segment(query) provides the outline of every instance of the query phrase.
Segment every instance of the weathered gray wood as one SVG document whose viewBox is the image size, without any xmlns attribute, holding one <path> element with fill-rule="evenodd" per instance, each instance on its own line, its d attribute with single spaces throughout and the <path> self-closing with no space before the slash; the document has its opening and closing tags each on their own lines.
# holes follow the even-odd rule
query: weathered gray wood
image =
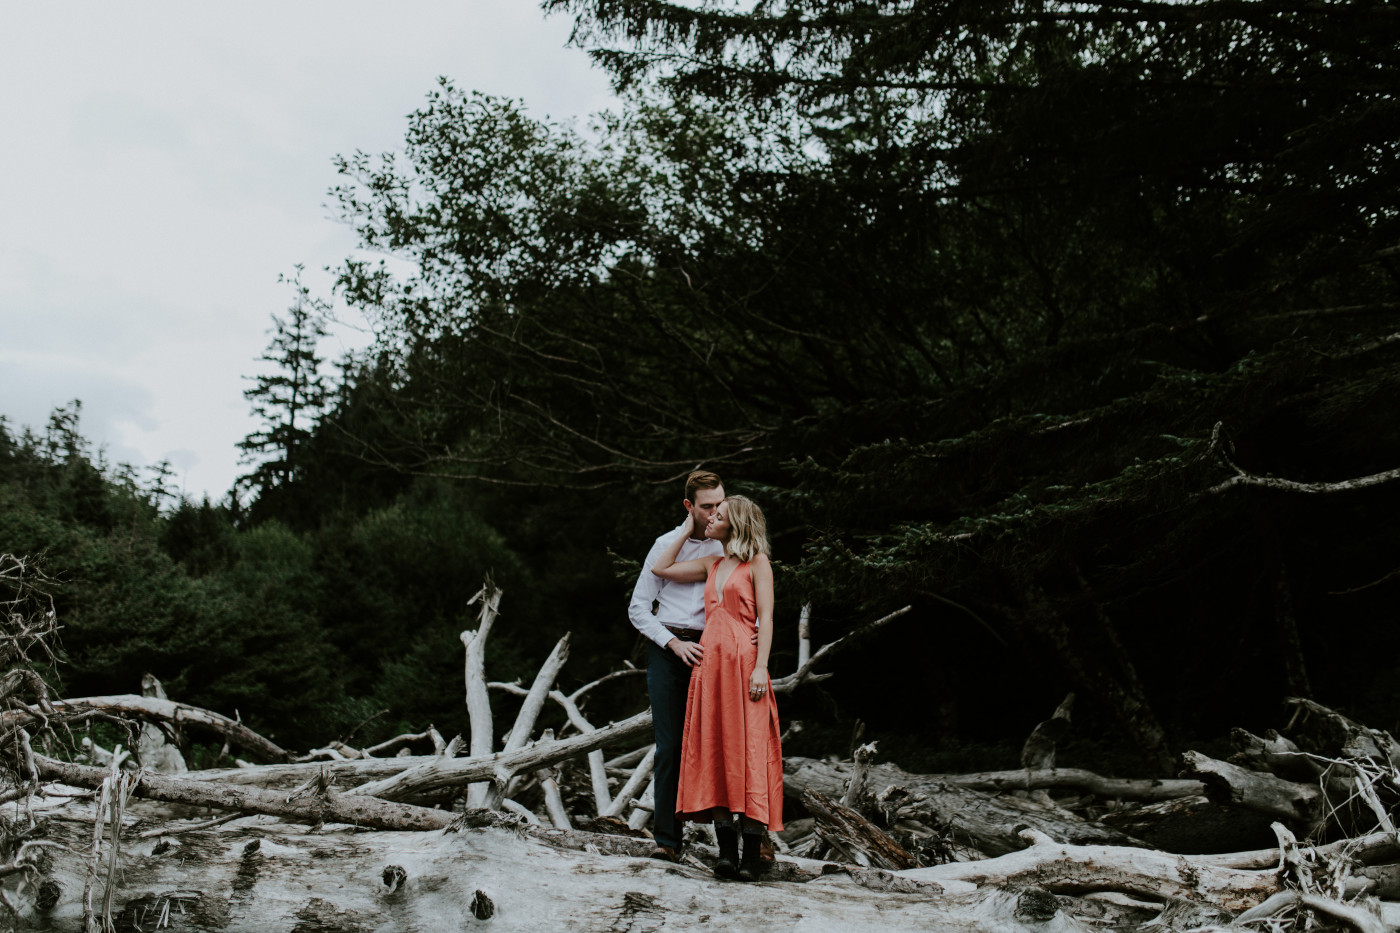
<svg viewBox="0 0 1400 933">
<path fill-rule="evenodd" d="M 1057 744 L 1068 734 L 1075 697 L 1075 693 L 1070 692 L 1053 713 L 1050 719 L 1040 722 L 1028 737 L 1021 750 L 1021 765 L 1025 771 L 1040 771 L 1055 769 L 1055 755 Z"/>
<path fill-rule="evenodd" d="M 188 768 L 183 756 L 177 746 L 168 741 L 162 725 L 146 721 L 141 727 L 136 749 L 136 758 L 145 769 L 159 773 L 174 774 L 186 772 Z M 147 673 L 142 676 L 142 697 L 169 700 L 162 685 L 154 675 Z"/>
<path fill-rule="evenodd" d="M 1289 731 L 1302 749 L 1330 759 L 1351 757 L 1368 758 L 1380 764 L 1400 769 L 1400 745 L 1388 732 L 1368 727 L 1311 700 L 1296 697 L 1286 699 L 1285 703 L 1295 708 L 1295 721 Z"/>
<path fill-rule="evenodd" d="M 458 789 L 471 783 L 496 779 L 507 781 L 511 775 L 584 754 L 612 743 L 629 742 L 649 733 L 651 729 L 651 714 L 649 710 L 621 722 L 594 732 L 490 756 L 454 759 L 436 758 L 383 780 L 376 781 L 355 788 L 351 793 L 374 796 L 389 800 L 403 800 Z"/>
<path fill-rule="evenodd" d="M 60 713 L 96 711 L 152 721 L 169 723 L 176 726 L 206 729 L 224 736 L 250 754 L 272 762 L 290 761 L 290 754 L 273 743 L 249 729 L 241 723 L 211 711 L 165 699 L 132 695 L 114 695 L 66 699 L 53 701 L 53 708 Z M 39 710 L 7 710 L 0 714 L 0 729 L 33 721 L 39 718 Z"/>
<path fill-rule="evenodd" d="M 939 897 L 937 887 L 867 872 L 863 885 L 844 872 L 819 876 L 789 863 L 779 863 L 760 885 L 717 881 L 707 867 L 638 858 L 649 841 L 536 828 L 526 830 L 492 819 L 482 828 L 443 833 L 319 832 L 253 818 L 168 839 L 127 841 L 112 901 L 116 929 L 252 933 L 280 930 L 329 931 L 411 930 L 417 933 L 453 933 L 476 928 L 501 931 L 584 930 L 661 930 L 697 933 L 716 930 L 911 931 L 1026 933 L 1051 929 L 1072 933 L 1097 929 L 1071 917 L 1072 901 L 1061 904 L 1043 894 L 986 890 L 955 897 Z M 57 848 L 48 871 L 14 898 L 27 928 L 73 933 L 81 929 L 82 856 Z M 82 848 L 87 824 L 53 820 L 52 840 Z M 478 910 L 490 903 L 490 919 L 481 919 Z M 772 881 L 775 876 L 809 883 Z"/>
<path fill-rule="evenodd" d="M 540 712 L 557 675 L 568 656 L 569 635 L 565 634 L 556 644 L 537 674 L 535 679 L 525 697 L 514 724 L 503 744 L 502 753 L 508 754 L 526 746 Z M 484 805 L 493 809 L 498 807 L 506 791 L 505 781 L 510 779 L 508 774 L 504 780 L 493 778 L 484 800 Z M 552 730 L 549 734 L 551 742 L 553 735 Z"/>
<path fill-rule="evenodd" d="M 1020 849 L 1024 844 L 1015 830 L 1018 825 L 1030 826 L 1062 841 L 1086 844 L 1145 846 L 1141 841 L 1119 831 L 1085 820 L 1059 808 L 1048 808 L 1029 800 L 1002 795 L 987 794 L 946 782 L 939 776 L 913 775 L 887 763 L 871 765 L 866 788 L 890 820 L 912 819 L 946 828 L 955 843 L 969 845 L 992 857 Z M 784 762 L 784 795 L 798 798 L 809 787 L 833 798 L 840 795 L 852 765 L 789 756 Z"/>
<path fill-rule="evenodd" d="M 1058 893 L 1075 893 L 1094 890 L 1120 891 L 1147 897 L 1172 897 L 1208 903 L 1227 911 L 1238 912 L 1256 906 L 1281 888 L 1275 871 L 1251 871 L 1200 864 L 1182 856 L 1149 850 L 1106 846 L 1081 846 L 1059 843 L 1033 830 L 1025 830 L 1020 835 L 1029 848 L 984 861 L 952 863 L 900 872 L 902 877 L 935 882 L 963 881 L 1001 887 L 1033 884 Z"/>
<path fill-rule="evenodd" d="M 918 861 L 885 832 L 848 806 L 828 798 L 815 788 L 809 788 L 802 793 L 802 803 L 816 820 L 815 831 L 833 849 L 849 853 L 860 864 L 871 867 L 898 870 L 916 867 Z"/>
<path fill-rule="evenodd" d="M 811 656 L 792 674 L 772 680 L 772 688 L 775 694 L 789 693 L 799 685 L 808 682 L 815 682 L 828 678 L 830 674 L 814 674 L 813 670 L 817 663 L 828 654 L 838 650 L 855 639 L 911 611 L 912 606 L 906 606 L 878 619 L 865 623 L 838 639 L 825 645 Z"/>
<path fill-rule="evenodd" d="M 1201 781 L 1186 779 L 1128 779 L 1107 777 L 1084 769 L 1064 768 L 923 776 L 928 780 L 936 780 L 970 789 L 994 791 L 1051 788 L 1068 789 L 1091 793 L 1104 797 L 1138 800 L 1166 800 L 1199 795 L 1205 789 Z"/>
<path fill-rule="evenodd" d="M 840 802 L 843 807 L 858 808 L 864 796 L 867 773 L 870 763 L 873 759 L 877 746 L 874 741 L 857 747 L 852 753 L 852 769 Z"/>
<path fill-rule="evenodd" d="M 1317 825 L 1324 817 L 1325 798 L 1319 786 L 1288 781 L 1269 773 L 1253 771 L 1210 758 L 1198 752 L 1188 751 L 1182 757 L 1185 772 L 1200 777 L 1206 786 L 1205 794 L 1213 800 L 1240 805 L 1287 820 L 1307 831 Z"/>
<path fill-rule="evenodd" d="M 640 795 L 652 773 L 655 757 L 655 748 L 654 746 L 636 767 L 609 806 L 600 816 L 615 817 L 624 817 L 630 803 Z"/>
<path fill-rule="evenodd" d="M 478 629 L 460 632 L 460 638 L 465 650 L 464 669 L 465 693 L 470 729 L 469 750 L 472 757 L 479 758 L 492 754 L 493 748 L 493 723 L 489 697 L 484 674 L 485 644 L 497 614 L 501 595 L 488 576 L 483 586 L 468 604 L 481 603 Z M 485 803 L 489 788 L 489 784 L 479 783 L 469 787 L 467 802 L 470 807 L 479 807 Z"/>
<path fill-rule="evenodd" d="M 1020 756 L 1022 769 L 1027 772 L 1051 770 L 1055 768 L 1057 744 L 1069 733 L 1072 711 L 1076 695 L 1071 691 L 1055 710 L 1050 719 L 1040 722 L 1031 733 L 1024 744 Z M 1019 789 L 1012 792 L 1017 796 L 1026 797 L 1046 806 L 1054 806 L 1054 802 L 1045 788 Z"/>
<path fill-rule="evenodd" d="M 454 816 L 450 811 L 436 810 L 390 802 L 371 797 L 327 793 L 300 798 L 253 788 L 189 781 L 142 772 L 137 779 L 133 794 L 147 799 L 263 814 L 314 823 L 335 822 L 382 829 L 411 830 L 441 829 L 450 824 Z M 43 779 L 80 787 L 99 788 L 110 773 L 107 769 L 72 764 L 41 756 L 35 757 Z"/>
<path fill-rule="evenodd" d="M 1243 729 L 1235 728 L 1230 731 L 1232 748 L 1236 749 L 1229 762 L 1251 770 L 1270 772 L 1288 780 L 1299 782 L 1316 781 L 1324 771 L 1323 765 L 1301 750 L 1296 743 L 1273 730 L 1266 732 L 1264 736 L 1256 736 Z"/>
</svg>

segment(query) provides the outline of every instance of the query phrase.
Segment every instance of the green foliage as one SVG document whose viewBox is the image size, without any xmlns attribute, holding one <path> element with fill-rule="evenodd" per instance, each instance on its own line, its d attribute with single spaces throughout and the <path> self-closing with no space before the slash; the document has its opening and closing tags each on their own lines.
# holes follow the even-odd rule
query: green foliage
<svg viewBox="0 0 1400 933">
<path fill-rule="evenodd" d="M 253 377 L 254 386 L 245 391 L 244 396 L 253 403 L 253 411 L 263 422 L 262 429 L 251 434 L 238 445 L 247 460 L 258 463 L 252 473 L 240 478 L 240 483 L 256 489 L 265 495 L 290 482 L 302 468 L 301 449 L 310 437 L 312 425 L 329 400 L 330 390 L 319 368 L 324 361 L 317 355 L 317 342 L 327 335 L 326 322 L 327 308 L 323 302 L 313 297 L 300 279 L 302 268 L 298 266 L 295 276 L 290 281 L 296 295 L 284 318 L 273 314 L 273 338 L 260 360 L 275 366 L 274 372 Z"/>
<path fill-rule="evenodd" d="M 629 96 L 586 135 L 444 81 L 409 120 L 403 152 L 342 158 L 335 201 L 366 247 L 404 263 L 345 262 L 336 287 L 381 338 L 327 384 L 315 353 L 322 304 L 301 288 L 265 359 L 278 369 L 248 393 L 268 422 L 244 447 L 262 457 L 248 506 L 176 503 L 91 456 L 76 429 L 77 408 L 59 410 L 43 435 L 0 432 L 0 532 L 63 565 L 73 683 L 124 691 L 141 664 L 207 703 L 318 743 L 389 707 L 367 733 L 406 724 L 461 728 L 459 631 L 473 624 L 466 602 L 489 570 L 508 594 L 489 662 L 492 677 L 527 676 L 564 630 L 574 631 L 571 677 L 596 676 L 629 652 L 621 561 L 634 561 L 676 512 L 680 476 L 702 464 L 765 504 L 778 558 L 779 664 L 790 642 L 781 629 L 810 598 L 820 641 L 909 601 L 916 611 L 853 652 L 829 699 L 877 728 L 987 739 L 1021 735 L 1071 687 L 1085 695 L 1085 715 L 1131 738 L 1158 768 L 1173 732 L 1276 721 L 1275 699 L 1299 688 L 1285 630 L 1295 618 L 1313 686 L 1329 700 L 1373 703 L 1397 645 L 1388 602 L 1396 547 L 1390 486 L 1324 497 L 1218 486 L 1236 470 L 1327 482 L 1393 469 L 1400 459 L 1396 419 L 1397 144 L 1390 84 L 1399 21 L 1366 4 L 1043 4 L 804 0 L 759 3 L 549 0 Z M 921 684 L 919 703 L 891 703 L 886 683 Z M 790 714 L 830 716 L 817 695 L 796 699 Z"/>
<path fill-rule="evenodd" d="M 1284 690 L 1281 659 L 1256 634 L 1280 623 L 1272 594 L 1282 574 L 1317 612 L 1347 565 L 1384 572 L 1390 529 L 1348 526 L 1350 506 L 1295 503 L 1261 491 L 1211 492 L 1238 464 L 1299 479 L 1338 479 L 1394 467 L 1400 448 L 1381 400 L 1393 389 L 1398 178 L 1391 96 L 1378 76 L 1393 56 L 1396 23 L 1367 15 L 1365 6 L 975 4 L 798 0 L 750 5 L 559 0 L 545 6 L 576 15 L 576 36 L 630 93 L 624 112 L 600 121 L 593 141 L 527 116 L 518 106 L 441 87 L 412 119 L 402 155 L 343 160 L 339 205 L 366 245 L 394 251 L 413 271 L 400 277 L 350 261 L 342 268 L 341 293 L 384 329 L 375 365 L 385 395 L 365 403 L 400 427 L 357 436 L 370 454 L 407 470 L 497 482 L 641 490 L 705 463 L 762 491 L 782 561 L 781 609 L 809 596 L 845 623 L 912 598 L 952 651 L 986 653 L 987 624 L 1015 647 L 1007 687 L 1038 664 L 1123 714 L 1122 728 L 1161 750 L 1161 728 L 1128 712 L 1158 705 L 1191 729 L 1201 715 L 1179 701 L 1172 671 L 1190 667 L 1197 694 L 1274 697 Z M 1192 660 L 1207 638 L 1243 645 L 1217 667 Z M 1340 537 L 1337 557 L 1302 573 L 1303 555 Z M 1318 682 L 1345 691 L 1343 667 L 1320 661 Z M 1371 627 L 1382 618 L 1367 596 L 1347 606 Z M 978 686 L 950 665 L 948 693 Z M 920 651 L 899 650 L 894 665 L 928 665 Z M 365 417 L 352 404 L 330 418 Z"/>
</svg>

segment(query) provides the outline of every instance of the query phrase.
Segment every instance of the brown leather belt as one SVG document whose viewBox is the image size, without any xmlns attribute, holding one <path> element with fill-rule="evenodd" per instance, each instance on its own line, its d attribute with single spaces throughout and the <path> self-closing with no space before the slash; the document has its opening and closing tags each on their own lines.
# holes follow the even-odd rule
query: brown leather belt
<svg viewBox="0 0 1400 933">
<path fill-rule="evenodd" d="M 672 635 L 684 641 L 691 642 L 698 642 L 702 634 L 702 630 L 678 627 L 664 626 Z"/>
</svg>

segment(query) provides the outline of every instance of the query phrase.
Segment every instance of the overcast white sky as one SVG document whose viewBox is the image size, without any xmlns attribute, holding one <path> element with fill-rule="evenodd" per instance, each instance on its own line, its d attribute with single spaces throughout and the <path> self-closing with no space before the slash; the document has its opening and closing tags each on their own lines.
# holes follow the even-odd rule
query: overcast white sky
<svg viewBox="0 0 1400 933">
<path fill-rule="evenodd" d="M 242 393 L 269 338 L 270 316 L 287 308 L 292 292 L 276 280 L 303 262 L 312 291 L 325 294 L 330 281 L 320 270 L 343 259 L 355 245 L 349 230 L 330 219 L 326 190 L 336 182 L 332 157 L 358 149 L 377 152 L 400 146 L 408 113 L 421 105 L 441 74 L 460 87 L 524 99 L 535 114 L 580 120 L 613 104 L 604 78 L 581 51 L 564 48 L 571 22 L 560 15 L 545 19 L 533 0 L 308 0 L 224 3 L 0 0 L 0 413 L 16 426 L 41 427 L 54 407 L 76 397 L 84 402 L 82 429 L 114 461 L 143 466 L 168 458 L 188 495 L 220 498 L 242 471 L 235 444 L 255 427 Z M 358 337 L 346 332 L 322 346 L 331 360 Z"/>
</svg>

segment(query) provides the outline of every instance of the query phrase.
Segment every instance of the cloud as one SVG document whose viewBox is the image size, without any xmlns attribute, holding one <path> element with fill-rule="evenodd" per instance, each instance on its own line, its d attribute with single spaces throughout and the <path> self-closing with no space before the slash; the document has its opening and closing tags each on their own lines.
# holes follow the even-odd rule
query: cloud
<svg viewBox="0 0 1400 933">
<path fill-rule="evenodd" d="M 117 459 L 144 466 L 165 458 L 186 474 L 188 492 L 219 497 L 242 471 L 235 444 L 256 427 L 242 393 L 267 341 L 268 315 L 285 310 L 292 293 L 276 279 L 302 262 L 312 290 L 328 295 L 330 278 L 319 270 L 342 260 L 355 246 L 352 232 L 328 219 L 327 190 L 337 182 L 331 158 L 360 149 L 376 153 L 401 146 L 408 113 L 423 104 L 441 74 L 465 88 L 522 99 L 538 114 L 581 118 L 611 102 L 605 78 L 591 69 L 583 52 L 563 49 L 571 24 L 565 16 L 545 20 L 534 3 L 493 0 L 402 0 L 391 7 L 362 0 L 246 1 L 233 7 L 180 0 L 135 0 L 125 4 L 27 4 L 8 9 L 0 43 L 0 124 L 11 142 L 0 153 L 0 322 L 0 415 L 40 427 L 54 406 L 81 397 L 84 432 Z M 322 350 L 327 360 L 339 357 L 343 344 L 332 340 Z M 364 337 L 345 331 L 344 342 L 362 344 Z"/>
<path fill-rule="evenodd" d="M 14 431 L 29 427 L 40 433 L 55 410 L 77 399 L 83 403 L 79 431 L 114 463 L 126 462 L 140 467 L 148 462 L 139 448 L 128 443 L 124 439 L 129 431 L 155 430 L 158 423 L 153 414 L 153 398 L 150 389 L 136 381 L 111 372 L 105 372 L 70 358 L 0 352 L 0 399 L 4 399 L 4 411 Z"/>
</svg>

